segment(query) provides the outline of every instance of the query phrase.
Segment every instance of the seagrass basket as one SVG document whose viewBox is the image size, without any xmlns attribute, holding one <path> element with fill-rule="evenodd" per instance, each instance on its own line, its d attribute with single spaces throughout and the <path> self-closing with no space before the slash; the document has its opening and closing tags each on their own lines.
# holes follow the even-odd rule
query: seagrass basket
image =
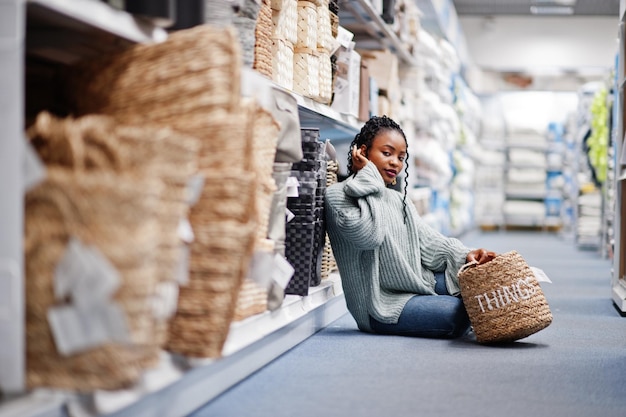
<svg viewBox="0 0 626 417">
<path fill-rule="evenodd" d="M 191 243 L 190 272 L 188 286 L 181 287 L 178 302 L 178 311 L 170 323 L 167 347 L 170 351 L 193 357 L 220 357 L 234 316 L 237 300 L 244 278 L 247 274 L 254 242 L 254 222 L 246 224 L 235 221 L 224 221 L 205 225 L 202 229 L 202 234 Z"/>
<path fill-rule="evenodd" d="M 317 99 L 319 95 L 319 56 L 317 55 L 317 51 L 308 49 L 295 49 L 294 54 L 294 72 L 293 91 L 306 97 Z"/>
<path fill-rule="evenodd" d="M 154 258 L 159 234 L 156 219 L 159 197 L 158 184 L 148 184 L 152 180 L 141 181 L 121 178 L 108 172 L 77 173 L 57 167 L 49 167 L 46 180 L 29 191 L 25 199 L 25 236 L 24 241 L 25 261 L 27 386 L 32 387 L 42 386 L 84 391 L 125 388 L 136 382 L 144 368 L 158 356 L 158 346 L 153 342 L 155 321 L 152 317 L 152 298 L 157 282 Z M 128 330 L 128 342 L 122 343 L 110 340 L 88 349 L 61 355 L 48 320 L 48 314 L 51 308 L 76 306 L 77 300 L 62 298 L 55 294 L 55 269 L 66 251 L 71 237 L 86 245 L 97 248 L 116 270 L 120 277 L 120 286 L 107 302 L 119 304 Z"/>
<path fill-rule="evenodd" d="M 188 120 L 200 117 L 217 109 L 236 112 L 240 99 L 241 48 L 236 29 L 232 27 L 219 27 L 205 24 L 172 33 L 163 43 L 138 44 L 119 52 L 83 62 L 73 68 L 68 79 L 68 99 L 74 113 L 80 115 L 95 113 L 111 115 L 122 122 L 133 123 L 178 121 L 181 126 L 185 126 Z"/>
<path fill-rule="evenodd" d="M 254 58 L 253 68 L 263 75 L 271 79 L 272 77 L 272 41 L 271 39 L 273 31 L 272 10 L 270 0 L 262 0 L 261 5 L 256 23 L 255 35 Z"/>
<path fill-rule="evenodd" d="M 552 321 L 552 313 L 539 283 L 523 257 L 514 250 L 500 255 L 491 261 L 481 265 L 466 264 L 458 274 L 461 290 L 461 295 L 478 342 L 483 343 L 510 342 L 527 337 L 549 326 Z"/>
</svg>

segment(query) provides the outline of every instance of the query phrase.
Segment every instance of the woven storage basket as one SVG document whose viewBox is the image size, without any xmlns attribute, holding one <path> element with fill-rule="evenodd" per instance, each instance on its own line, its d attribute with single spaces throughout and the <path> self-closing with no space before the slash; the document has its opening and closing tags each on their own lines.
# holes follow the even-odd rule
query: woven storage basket
<svg viewBox="0 0 626 417">
<path fill-rule="evenodd" d="M 304 48 L 313 50 L 317 50 L 317 35 L 318 31 L 317 8 L 314 3 L 307 1 L 298 1 L 297 40 L 295 44 L 295 48 Z"/>
<path fill-rule="evenodd" d="M 272 43 L 271 38 L 273 31 L 272 12 L 270 0 L 262 0 L 261 7 L 258 15 L 255 32 L 255 48 L 253 68 L 263 75 L 264 75 L 271 79 L 272 75 Z"/>
<path fill-rule="evenodd" d="M 331 34 L 332 38 L 337 38 L 338 34 L 339 22 L 339 16 L 331 11 L 330 14 Z"/>
<path fill-rule="evenodd" d="M 144 366 L 158 356 L 158 348 L 153 341 L 155 321 L 151 315 L 151 296 L 157 282 L 153 261 L 156 251 L 158 233 L 155 214 L 158 206 L 158 195 L 153 194 L 157 187 L 144 182 L 125 180 L 109 173 L 74 173 L 65 169 L 50 167 L 46 180 L 27 192 L 25 203 L 25 258 L 27 353 L 27 383 L 29 387 L 43 386 L 86 391 L 97 389 L 118 389 L 128 386 L 137 380 Z M 80 353 L 64 356 L 57 351 L 47 319 L 48 310 L 52 307 L 66 305 L 65 301 L 57 300 L 54 295 L 54 269 L 65 252 L 70 237 L 78 238 L 83 244 L 95 246 L 119 273 L 121 280 L 120 287 L 110 301 L 118 303 L 124 312 L 130 333 L 131 344 L 107 343 Z"/>
<path fill-rule="evenodd" d="M 328 1 L 324 0 L 321 4 L 317 6 L 318 33 L 317 34 L 317 48 L 325 50 L 326 52 L 330 52 L 332 48 L 332 43 L 333 37 L 332 32 L 330 11 L 328 7 Z"/>
<path fill-rule="evenodd" d="M 332 81 L 332 67 L 329 53 L 325 50 L 318 49 L 319 65 L 319 92 L 317 100 L 318 101 L 325 104 L 330 104 L 332 97 L 332 87 L 333 89 Z"/>
<path fill-rule="evenodd" d="M 251 278 L 247 277 L 244 281 L 240 290 L 235 311 L 234 321 L 239 321 L 254 315 L 263 313 L 267 310 L 268 302 L 268 289 Z M 263 252 L 270 256 L 274 253 L 274 241 L 267 239 L 257 239 L 255 243 L 255 252 Z"/>
<path fill-rule="evenodd" d="M 273 33 L 272 37 L 276 38 L 283 39 L 294 45 L 298 42 L 298 0 L 286 0 L 282 9 L 272 11 Z"/>
<path fill-rule="evenodd" d="M 514 250 L 500 255 L 491 261 L 481 265 L 467 265 L 462 268 L 458 276 L 461 288 L 461 294 L 478 342 L 484 343 L 509 342 L 527 337 L 549 326 L 552 321 L 552 315 L 542 290 L 532 271 L 522 256 Z"/>
<path fill-rule="evenodd" d="M 34 124 L 26 131 L 29 139 L 42 159 L 47 165 L 60 166 L 76 171 L 110 171 L 139 178 L 157 178 L 163 181 L 165 188 L 161 196 L 157 218 L 162 234 L 157 257 L 157 272 L 163 280 L 172 279 L 180 254 L 180 240 L 177 234 L 179 222 L 188 215 L 188 195 L 187 183 L 190 177 L 196 173 L 198 153 L 200 143 L 197 139 L 166 128 L 124 125 L 118 125 L 112 117 L 100 115 L 89 115 L 75 119 L 71 118 L 59 119 L 43 111 L 38 115 Z"/>
<path fill-rule="evenodd" d="M 181 288 L 178 303 L 178 311 L 170 323 L 167 347 L 171 351 L 194 357 L 220 357 L 230 326 L 234 317 L 237 300 L 244 278 L 247 274 L 254 242 L 254 223 L 244 224 L 233 221 L 224 221 L 203 227 L 202 239 L 196 238 L 191 245 L 190 275 L 188 286 Z"/>
<path fill-rule="evenodd" d="M 67 92 L 75 114 L 98 113 L 112 115 L 125 122 L 161 122 L 165 119 L 178 120 L 183 127 L 189 118 L 195 115 L 205 115 L 214 109 L 236 110 L 240 100 L 241 51 L 236 31 L 233 27 L 220 28 L 209 25 L 200 25 L 189 29 L 177 31 L 171 34 L 166 41 L 154 44 L 140 44 L 132 46 L 121 52 L 81 63 L 71 71 Z"/>
<path fill-rule="evenodd" d="M 316 99 L 319 95 L 319 57 L 315 51 L 307 49 L 296 49 L 294 55 L 294 76 L 293 91 L 304 96 Z"/>
<path fill-rule="evenodd" d="M 272 52 L 273 56 L 272 65 L 272 78 L 274 82 L 288 90 L 293 90 L 294 72 L 294 54 L 293 45 L 289 42 L 282 39 L 273 38 L 272 41 Z"/>
</svg>

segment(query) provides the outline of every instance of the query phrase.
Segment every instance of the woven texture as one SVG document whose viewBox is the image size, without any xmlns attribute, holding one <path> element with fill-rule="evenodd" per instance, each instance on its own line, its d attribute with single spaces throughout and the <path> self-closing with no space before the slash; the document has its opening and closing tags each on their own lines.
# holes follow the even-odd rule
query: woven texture
<svg viewBox="0 0 626 417">
<path fill-rule="evenodd" d="M 323 1 L 321 5 L 317 6 L 317 24 L 318 28 L 317 33 L 317 48 L 325 50 L 326 52 L 330 52 L 332 48 L 332 27 L 330 11 L 328 7 L 328 1 Z"/>
<path fill-rule="evenodd" d="M 133 383 L 142 369 L 156 363 L 167 334 L 167 316 L 155 312 L 167 310 L 167 301 L 158 296 L 160 283 L 176 281 L 175 270 L 180 261 L 182 242 L 177 233 L 179 221 L 188 215 L 187 181 L 196 173 L 199 143 L 196 139 L 163 127 L 119 125 L 111 117 L 99 115 L 60 119 L 42 111 L 27 132 L 28 139 L 50 172 L 47 180 L 28 193 L 26 200 L 26 261 L 28 273 L 27 298 L 29 374 L 29 386 L 47 386 L 81 390 L 118 388 Z M 51 334 L 45 322 L 47 309 L 64 304 L 54 299 L 52 288 L 53 272 L 71 237 L 97 248 L 107 258 L 122 277 L 122 283 L 113 300 L 121 306 L 130 330 L 131 344 L 127 346 L 105 345 L 61 359 L 52 344 Z M 118 371 L 101 367 L 107 362 Z"/>
<path fill-rule="evenodd" d="M 285 257 L 294 268 L 295 272 L 285 290 L 285 294 L 308 295 L 309 288 L 320 284 L 322 277 L 322 269 L 326 232 L 323 208 L 326 185 L 327 170 L 325 158 L 325 144 L 319 140 L 319 130 L 312 128 L 302 128 L 301 137 L 304 159 L 292 165 L 291 175 L 297 178 L 299 183 L 299 196 L 288 198 L 287 207 L 295 216 L 286 226 Z"/>
<path fill-rule="evenodd" d="M 461 288 L 461 294 L 478 342 L 484 343 L 509 342 L 527 337 L 549 326 L 552 321 L 552 315 L 542 290 L 532 271 L 522 256 L 515 251 L 511 251 L 500 255 L 488 263 L 462 269 L 459 274 L 459 280 Z"/>
<path fill-rule="evenodd" d="M 158 355 L 158 347 L 154 340 L 156 320 L 152 318 L 152 300 L 158 281 L 154 263 L 159 233 L 156 213 L 161 191 L 158 182 L 126 180 L 108 172 L 78 173 L 60 167 L 49 167 L 47 179 L 28 192 L 25 201 L 25 250 L 27 383 L 29 387 L 43 386 L 86 391 L 97 389 L 120 389 L 136 382 L 142 369 Z M 65 251 L 70 237 L 97 248 L 121 276 L 120 286 L 110 301 L 118 304 L 124 313 L 131 344 L 108 342 L 67 357 L 58 353 L 46 315 L 52 307 L 71 306 L 76 300 L 57 300 L 54 294 L 54 271 Z"/>
<path fill-rule="evenodd" d="M 302 48 L 316 50 L 317 48 L 317 33 L 318 31 L 317 8 L 314 3 L 306 1 L 298 1 L 297 41 L 295 45 L 295 49 Z"/>
<path fill-rule="evenodd" d="M 268 289 L 252 279 L 247 277 L 242 285 L 237 301 L 234 317 L 233 321 L 239 321 L 254 315 L 260 314 L 266 311 L 268 306 Z M 255 251 L 264 252 L 270 255 L 274 253 L 274 242 L 265 238 L 262 242 L 258 242 Z"/>
<path fill-rule="evenodd" d="M 321 268 L 321 278 L 325 279 L 329 277 L 330 273 L 337 269 L 337 265 L 333 254 L 332 249 L 328 235 L 326 233 L 325 238 Z M 327 166 L 326 186 L 327 188 L 338 181 L 338 172 L 339 166 L 336 161 L 328 161 Z"/>
<path fill-rule="evenodd" d="M 272 42 L 271 38 L 273 30 L 272 13 L 270 0 L 262 0 L 256 24 L 255 35 L 254 63 L 253 68 L 263 75 L 271 79 L 272 75 Z"/>
<path fill-rule="evenodd" d="M 298 0 L 285 0 L 282 9 L 272 10 L 273 32 L 273 37 L 282 39 L 294 45 L 298 42 Z"/>
<path fill-rule="evenodd" d="M 296 49 L 294 53 L 294 70 L 293 91 L 304 96 L 316 99 L 319 95 L 319 58 L 315 51 L 306 49 L 302 50 Z"/>
<path fill-rule="evenodd" d="M 294 52 L 292 44 L 282 39 L 273 38 L 272 41 L 272 52 L 273 56 L 272 65 L 272 79 L 279 85 L 289 90 L 293 90 L 294 74 Z"/>
<path fill-rule="evenodd" d="M 318 50 L 318 60 L 319 64 L 318 77 L 319 81 L 318 86 L 318 97 L 316 101 L 326 104 L 330 104 L 332 97 L 333 80 L 332 77 L 332 66 L 330 56 L 325 50 Z"/>
<path fill-rule="evenodd" d="M 240 99 L 241 52 L 236 30 L 231 27 L 221 28 L 208 25 L 201 25 L 193 28 L 174 32 L 163 43 L 135 45 L 121 52 L 85 62 L 72 71 L 70 85 L 67 90 L 76 114 L 101 113 L 115 116 L 118 120 L 131 123 L 158 122 L 183 126 L 216 109 L 235 111 Z"/>
</svg>

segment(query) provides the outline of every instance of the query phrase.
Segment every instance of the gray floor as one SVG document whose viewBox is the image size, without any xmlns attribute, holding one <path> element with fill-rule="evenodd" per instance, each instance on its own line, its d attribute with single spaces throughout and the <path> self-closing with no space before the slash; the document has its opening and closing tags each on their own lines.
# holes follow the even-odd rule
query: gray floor
<svg viewBox="0 0 626 417">
<path fill-rule="evenodd" d="M 348 416 L 431 416 L 584 417 L 626 416 L 626 318 L 620 316 L 610 300 L 610 262 L 593 251 L 577 249 L 571 240 L 546 232 L 497 232 L 471 232 L 461 238 L 466 244 L 502 252 L 515 249 L 533 266 L 543 269 L 554 283 L 542 285 L 555 318 L 551 326 L 535 335 L 506 346 L 482 346 L 469 339 L 441 340 L 369 335 L 358 332 L 352 317 L 344 316 L 194 413 L 192 417 L 244 416 L 267 417 Z"/>
</svg>

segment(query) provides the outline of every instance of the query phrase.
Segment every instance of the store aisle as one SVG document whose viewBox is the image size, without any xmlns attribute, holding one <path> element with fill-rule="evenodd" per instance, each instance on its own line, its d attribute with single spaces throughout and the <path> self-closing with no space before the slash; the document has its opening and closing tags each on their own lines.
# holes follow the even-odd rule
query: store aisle
<svg viewBox="0 0 626 417">
<path fill-rule="evenodd" d="M 548 232 L 471 232 L 461 238 L 467 245 L 484 247 L 499 252 L 515 249 L 533 266 L 543 269 L 554 283 L 542 285 L 555 319 L 550 327 L 530 337 L 506 346 L 482 346 L 468 339 L 440 340 L 371 335 L 358 332 L 352 318 L 346 315 L 194 413 L 192 417 L 253 416 L 257 417 L 366 416 L 470 417 L 475 416 L 589 417 L 626 415 L 626 318 L 620 316 L 610 300 L 610 263 L 595 252 L 578 250 L 572 242 Z"/>
</svg>

